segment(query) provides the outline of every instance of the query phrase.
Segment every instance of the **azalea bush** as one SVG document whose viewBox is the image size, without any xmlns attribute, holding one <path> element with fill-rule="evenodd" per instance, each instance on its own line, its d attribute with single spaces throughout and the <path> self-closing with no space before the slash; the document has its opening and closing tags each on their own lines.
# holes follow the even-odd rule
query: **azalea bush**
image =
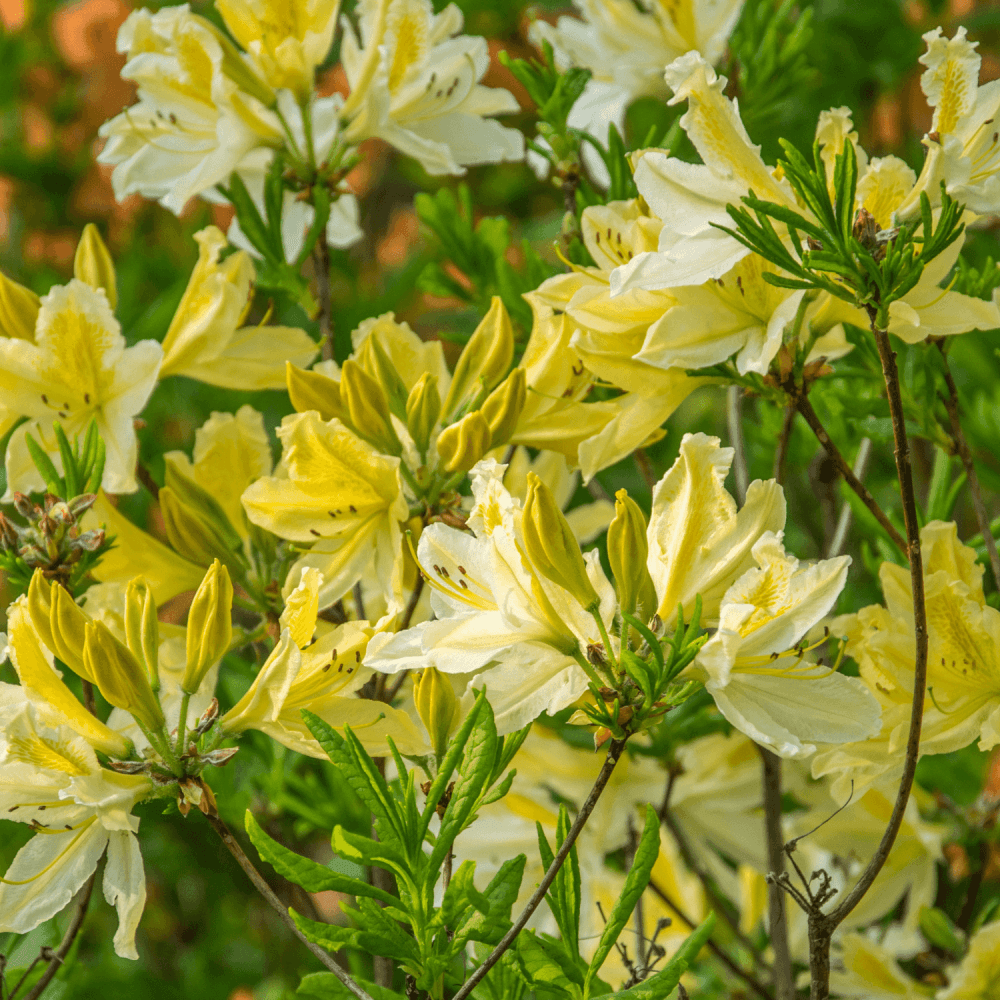
<svg viewBox="0 0 1000 1000">
<path fill-rule="evenodd" d="M 997 463 L 1000 165 L 994 20 L 980 13 L 960 25 L 939 5 L 579 0 L 571 11 L 476 2 L 219 0 L 213 5 L 104 9 L 79 32 L 87 8 L 3 5 L 6 138 L 0 157 L 5 272 L 0 275 L 0 430 L 5 450 L 0 545 L 6 628 L 0 648 L 0 1000 L 136 991 L 145 996 L 455 1000 L 730 997 L 994 1000 L 1000 995 L 1000 467 Z M 103 212 L 83 211 L 80 190 L 105 191 Z"/>
</svg>

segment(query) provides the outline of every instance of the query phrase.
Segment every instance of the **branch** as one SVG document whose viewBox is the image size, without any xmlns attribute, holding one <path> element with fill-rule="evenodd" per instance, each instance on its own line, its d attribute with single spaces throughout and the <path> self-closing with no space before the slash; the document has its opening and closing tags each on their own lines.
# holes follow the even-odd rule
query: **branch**
<svg viewBox="0 0 1000 1000">
<path fill-rule="evenodd" d="M 318 320 L 321 343 L 321 360 L 333 360 L 332 293 L 330 279 L 330 253 L 325 231 L 320 231 L 313 252 L 313 260 L 317 287 L 319 310 Z"/>
<path fill-rule="evenodd" d="M 566 837 L 541 882 L 528 901 L 519 917 L 490 955 L 477 967 L 451 1000 L 465 1000 L 476 986 L 510 947 L 542 901 L 594 809 L 624 750 L 626 740 L 611 740 L 605 761 L 590 793 L 580 809 Z"/>
<path fill-rule="evenodd" d="M 785 408 L 782 425 L 775 453 L 773 469 L 773 477 L 779 485 L 783 483 L 784 473 L 784 464 L 793 427 L 796 410 L 794 403 L 790 402 Z"/>
<path fill-rule="evenodd" d="M 74 912 L 71 922 L 41 977 L 29 993 L 25 996 L 24 1000 L 37 1000 L 56 974 L 66 957 L 83 925 L 96 879 L 96 870 L 85 885 Z M 11 995 L 12 998 L 20 987 L 20 982 Z"/>
<path fill-rule="evenodd" d="M 762 779 L 768 865 L 771 874 L 778 879 L 784 871 L 784 838 L 781 825 L 782 801 L 781 779 L 782 775 L 781 759 L 764 747 L 758 746 L 762 762 Z M 788 931 L 783 888 L 774 882 L 768 884 L 769 930 L 771 944 L 774 952 L 773 979 L 777 1000 L 795 1000 L 796 995 L 788 937 Z M 789 411 L 794 415 L 795 410 L 790 407 Z"/>
<path fill-rule="evenodd" d="M 960 407 L 957 386 L 951 373 L 943 343 L 939 341 L 937 345 L 941 354 L 946 382 L 949 392 L 949 398 L 944 401 L 952 428 L 952 437 L 955 449 L 961 460 L 966 473 L 975 514 L 989 558 L 994 580 L 994 588 L 1000 588 L 1000 557 L 982 496 L 981 489 L 972 454 L 960 423 Z"/>
<path fill-rule="evenodd" d="M 836 465 L 844 479 L 873 515 L 899 550 L 905 553 L 907 549 L 907 543 L 883 511 L 869 491 L 855 474 L 825 430 L 806 395 L 802 393 L 796 399 L 797 408 L 811 428 L 831 459 Z"/>
<path fill-rule="evenodd" d="M 853 511 L 850 503 L 844 503 L 839 514 L 837 525 L 827 553 L 827 558 L 834 558 L 843 551 L 853 518 Z M 860 443 L 852 470 L 859 481 L 863 481 L 872 453 L 872 443 L 870 438 L 863 438 Z"/>
<path fill-rule="evenodd" d="M 285 906 L 254 866 L 221 818 L 216 815 L 209 814 L 205 816 L 226 847 L 247 875 L 259 893 L 275 911 L 289 929 L 329 971 L 333 973 L 351 994 L 360 1000 L 372 1000 L 371 996 L 353 980 L 325 950 L 307 938 L 298 927 Z M 32 1000 L 31 996 L 25 1000 Z"/>
<path fill-rule="evenodd" d="M 730 442 L 735 452 L 733 466 L 737 501 L 741 507 L 745 501 L 749 480 L 742 424 L 742 387 L 732 384 L 727 391 L 727 426 Z"/>
</svg>

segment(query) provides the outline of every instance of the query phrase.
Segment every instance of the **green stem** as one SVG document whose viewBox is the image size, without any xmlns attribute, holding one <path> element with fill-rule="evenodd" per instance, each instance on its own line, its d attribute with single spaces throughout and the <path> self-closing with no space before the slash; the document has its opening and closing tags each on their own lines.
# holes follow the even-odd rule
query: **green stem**
<svg viewBox="0 0 1000 1000">
<path fill-rule="evenodd" d="M 587 609 L 594 619 L 598 627 L 607 656 L 617 673 L 618 661 L 614 653 L 609 635 L 601 616 L 599 607 L 593 607 Z"/>
<path fill-rule="evenodd" d="M 186 724 L 191 694 L 185 691 L 182 696 L 178 725 L 176 742 L 175 746 L 178 754 L 182 755 L 184 751 L 184 743 L 186 732 Z"/>
</svg>

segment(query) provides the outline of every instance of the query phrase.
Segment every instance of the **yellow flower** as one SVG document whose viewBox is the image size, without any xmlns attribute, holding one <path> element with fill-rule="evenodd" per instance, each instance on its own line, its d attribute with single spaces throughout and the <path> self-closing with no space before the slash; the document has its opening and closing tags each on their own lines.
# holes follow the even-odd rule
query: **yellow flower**
<svg viewBox="0 0 1000 1000">
<path fill-rule="evenodd" d="M 949 987 L 937 995 L 939 1000 L 990 1000 L 1000 989 L 1000 921 L 995 921 L 980 928 L 971 939 L 969 950 L 957 969 L 951 970 Z"/>
</svg>

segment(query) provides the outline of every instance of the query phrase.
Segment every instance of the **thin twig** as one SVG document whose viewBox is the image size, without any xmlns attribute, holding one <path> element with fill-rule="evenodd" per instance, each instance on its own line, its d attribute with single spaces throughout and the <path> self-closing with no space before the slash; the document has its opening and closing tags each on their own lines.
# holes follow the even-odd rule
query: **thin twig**
<svg viewBox="0 0 1000 1000">
<path fill-rule="evenodd" d="M 975 514 L 986 548 L 994 578 L 994 588 L 1000 588 L 1000 557 L 982 496 L 981 488 L 972 454 L 960 422 L 960 405 L 957 387 L 949 367 L 947 353 L 941 341 L 938 344 L 944 367 L 944 374 L 950 397 L 944 401 L 950 420 L 954 447 L 961 460 L 966 473 Z"/>
<path fill-rule="evenodd" d="M 781 771 L 781 759 L 763 746 L 758 746 L 762 762 L 762 782 L 768 864 L 769 872 L 779 879 L 784 870 L 784 838 L 781 823 L 782 804 Z M 777 884 L 772 883 L 768 885 L 769 933 L 774 956 L 773 969 L 773 981 L 777 1000 L 794 1000 L 796 993 L 792 967 L 783 889 Z"/>
<path fill-rule="evenodd" d="M 400 622 L 399 632 L 409 628 L 412 618 L 423 592 L 424 586 L 424 579 L 423 574 L 418 572 L 417 579 L 410 597 L 407 604 Z"/>
<path fill-rule="evenodd" d="M 845 502 L 841 508 L 835 531 L 830 543 L 826 558 L 833 558 L 841 554 L 846 544 L 853 518 L 853 510 L 850 504 Z M 872 442 L 870 438 L 863 438 L 860 443 L 852 470 L 859 482 L 863 482 L 873 449 Z"/>
<path fill-rule="evenodd" d="M 651 461 L 648 455 L 642 448 L 638 448 L 632 453 L 637 467 L 645 483 L 651 494 L 655 491 L 657 483 Z"/>
<path fill-rule="evenodd" d="M 956 921 L 956 926 L 967 933 L 975 912 L 978 895 L 984 878 L 985 870 L 989 861 L 989 847 L 985 841 L 979 844 L 979 864 L 976 870 L 972 873 L 962 909 Z"/>
<path fill-rule="evenodd" d="M 332 293 L 330 281 L 330 253 L 325 232 L 320 232 L 313 251 L 313 259 L 317 288 L 319 311 L 318 317 L 320 337 L 321 356 L 322 360 L 332 360 L 334 356 L 332 313 Z"/>
<path fill-rule="evenodd" d="M 82 893 L 76 905 L 72 919 L 58 947 L 53 954 L 45 971 L 30 992 L 25 996 L 24 1000 L 37 1000 L 41 995 L 56 974 L 65 959 L 82 927 L 84 922 L 97 875 L 95 871 L 83 888 Z"/>
<path fill-rule="evenodd" d="M 646 963 L 646 950 L 644 928 L 643 894 L 639 893 L 634 910 L 637 939 L 636 943 L 637 963 L 638 969 L 642 969 Z M 628 821 L 628 839 L 626 851 L 626 868 L 631 871 L 634 860 L 638 840 L 638 836 L 631 814 Z"/>
<path fill-rule="evenodd" d="M 539 885 L 528 901 L 518 919 L 487 958 L 477 967 L 451 1000 L 465 1000 L 516 939 L 542 901 L 594 809 L 624 750 L 626 740 L 612 740 L 605 760 L 590 793 L 580 809 L 566 837 Z"/>
<path fill-rule="evenodd" d="M 773 469 L 773 477 L 779 485 L 783 483 L 784 475 L 784 466 L 791 435 L 794 424 L 794 418 L 797 411 L 794 403 L 790 402 L 784 412 L 782 426 L 779 436 L 775 453 Z"/>
<path fill-rule="evenodd" d="M 726 408 L 727 426 L 730 443 L 734 450 L 733 468 L 737 501 L 741 507 L 745 501 L 749 481 L 742 422 L 742 406 L 743 388 L 732 384 L 727 391 L 727 404 Z"/>
<path fill-rule="evenodd" d="M 391 688 L 387 690 L 383 699 L 385 703 L 391 705 L 406 679 L 410 671 L 408 669 L 400 671 Z"/>
<path fill-rule="evenodd" d="M 771 993 L 754 976 L 737 965 L 721 947 L 709 938 L 705 944 L 719 960 L 735 975 L 744 981 L 763 1000 L 773 1000 Z M 698 924 L 654 881 L 650 879 L 649 887 L 690 929 L 695 929 Z"/>
<path fill-rule="evenodd" d="M 355 605 L 355 610 L 358 621 L 367 620 L 364 603 L 362 586 L 360 581 L 355 583 L 352 593 Z"/>
<path fill-rule="evenodd" d="M 807 396 L 803 392 L 796 401 L 797 408 L 811 428 L 844 479 L 873 515 L 893 542 L 904 554 L 907 550 L 907 543 L 875 500 L 873 496 L 856 475 L 822 425 Z"/>
<path fill-rule="evenodd" d="M 216 815 L 209 814 L 205 816 L 226 847 L 249 878 L 259 893 L 274 910 L 289 929 L 329 971 L 333 972 L 346 989 L 360 1000 L 372 1000 L 371 996 L 349 976 L 323 948 L 308 939 L 298 927 L 285 906 L 254 866 L 221 818 Z"/>
</svg>

